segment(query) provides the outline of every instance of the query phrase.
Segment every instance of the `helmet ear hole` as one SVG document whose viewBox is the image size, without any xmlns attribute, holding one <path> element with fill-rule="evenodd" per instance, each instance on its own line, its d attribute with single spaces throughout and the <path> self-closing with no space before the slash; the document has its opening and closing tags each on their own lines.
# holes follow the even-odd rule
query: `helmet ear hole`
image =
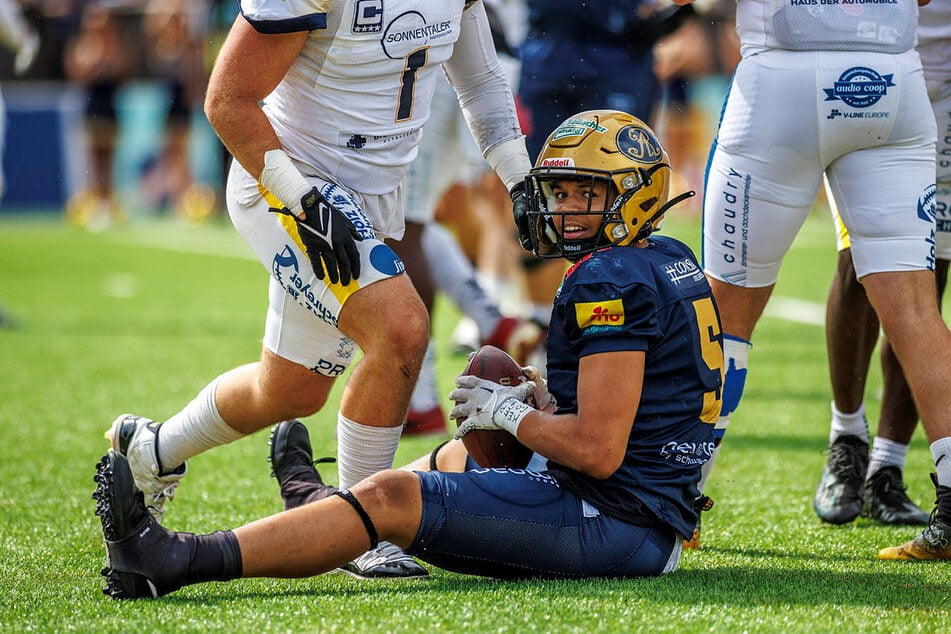
<svg viewBox="0 0 951 634">
<path fill-rule="evenodd" d="M 640 207 L 643 211 L 647 212 L 653 207 L 655 206 L 658 201 L 658 197 L 652 197 L 640 203 Z"/>
</svg>

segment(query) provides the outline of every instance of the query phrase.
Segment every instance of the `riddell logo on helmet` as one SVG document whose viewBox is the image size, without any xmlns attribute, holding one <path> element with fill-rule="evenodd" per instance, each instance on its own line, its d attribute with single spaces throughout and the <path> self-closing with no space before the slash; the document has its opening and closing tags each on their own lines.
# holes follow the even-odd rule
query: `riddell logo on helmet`
<svg viewBox="0 0 951 634">
<path fill-rule="evenodd" d="M 547 158 L 543 159 L 541 167 L 574 167 L 574 163 L 573 158 L 567 157 L 563 158 Z"/>
</svg>

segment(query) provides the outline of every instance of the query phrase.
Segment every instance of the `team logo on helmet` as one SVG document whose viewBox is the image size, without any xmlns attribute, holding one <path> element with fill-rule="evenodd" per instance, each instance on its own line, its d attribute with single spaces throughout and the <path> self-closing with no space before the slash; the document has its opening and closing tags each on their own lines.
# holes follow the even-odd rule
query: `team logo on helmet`
<svg viewBox="0 0 951 634">
<path fill-rule="evenodd" d="M 877 103 L 881 98 L 887 94 L 887 88 L 895 86 L 892 74 L 882 75 L 872 69 L 864 67 L 855 67 L 845 71 L 835 83 L 833 88 L 823 88 L 826 95 L 825 101 L 842 100 L 846 105 L 857 108 L 867 108 Z"/>
<path fill-rule="evenodd" d="M 595 120 L 584 118 L 569 118 L 562 123 L 552 134 L 551 140 L 558 140 L 566 137 L 575 136 L 582 136 L 591 131 L 602 133 L 606 132 L 607 128 L 601 125 Z"/>
<path fill-rule="evenodd" d="M 663 158 L 663 150 L 659 142 L 651 132 L 643 127 L 635 125 L 623 126 L 618 132 L 616 140 L 618 148 L 622 153 L 634 161 L 646 164 L 658 163 Z"/>
</svg>

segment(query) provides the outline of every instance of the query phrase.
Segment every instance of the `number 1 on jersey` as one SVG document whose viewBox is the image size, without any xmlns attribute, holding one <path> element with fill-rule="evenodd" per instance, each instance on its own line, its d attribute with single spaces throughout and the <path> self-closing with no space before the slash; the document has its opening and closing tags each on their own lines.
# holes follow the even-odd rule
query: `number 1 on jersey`
<svg viewBox="0 0 951 634">
<path fill-rule="evenodd" d="M 405 121 L 411 118 L 415 99 L 415 84 L 418 70 L 426 64 L 428 57 L 428 46 L 411 51 L 405 58 L 405 66 L 400 78 L 400 87 L 395 118 L 395 122 Z"/>
</svg>

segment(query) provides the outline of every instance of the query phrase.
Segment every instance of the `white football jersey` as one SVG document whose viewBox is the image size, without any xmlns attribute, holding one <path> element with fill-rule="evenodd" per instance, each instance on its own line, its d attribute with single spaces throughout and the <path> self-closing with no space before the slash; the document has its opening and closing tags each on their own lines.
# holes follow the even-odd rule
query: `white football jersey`
<svg viewBox="0 0 951 634">
<path fill-rule="evenodd" d="M 479 27 L 477 17 L 484 21 L 484 10 L 480 5 L 463 13 L 463 0 L 241 0 L 241 14 L 260 32 L 275 33 L 311 30 L 302 52 L 278 87 L 264 100 L 263 108 L 289 155 L 306 166 L 311 165 L 323 175 L 357 191 L 373 195 L 391 192 L 398 187 L 408 164 L 414 159 L 422 125 L 428 120 L 431 102 L 441 64 L 449 59 L 462 32 Z"/>
<path fill-rule="evenodd" d="M 915 47 L 915 29 L 917 18 L 917 0 L 737 0 L 736 20 L 738 33 L 742 41 L 741 52 L 744 57 L 769 49 L 854 51 L 901 53 Z"/>
</svg>

